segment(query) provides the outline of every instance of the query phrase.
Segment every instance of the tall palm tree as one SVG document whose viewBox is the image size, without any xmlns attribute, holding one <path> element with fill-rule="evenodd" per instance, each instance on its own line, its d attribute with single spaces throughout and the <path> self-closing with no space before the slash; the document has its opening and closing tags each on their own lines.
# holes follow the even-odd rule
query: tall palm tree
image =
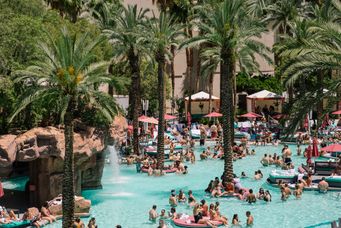
<svg viewBox="0 0 341 228">
<path fill-rule="evenodd" d="M 197 24 L 198 28 L 202 31 L 202 35 L 193 38 L 183 43 L 182 47 L 189 45 L 193 45 L 203 43 L 207 43 L 211 45 L 205 49 L 207 55 L 215 56 L 214 59 L 219 59 L 220 67 L 220 93 L 223 130 L 223 137 L 224 159 L 225 163 L 224 168 L 224 180 L 230 180 L 233 178 L 232 147 L 234 139 L 234 116 L 233 93 L 233 86 L 236 73 L 236 65 L 238 53 L 241 51 L 250 59 L 254 59 L 255 53 L 260 54 L 265 57 L 267 48 L 261 43 L 255 40 L 254 37 L 259 37 L 261 33 L 265 31 L 263 24 L 256 18 L 250 18 L 247 13 L 245 0 L 225 0 L 224 2 L 214 5 L 212 11 L 207 11 L 204 21 L 199 21 Z"/>
<path fill-rule="evenodd" d="M 178 47 L 181 38 L 185 37 L 182 31 L 182 27 L 180 24 L 174 23 L 174 19 L 167 13 L 161 11 L 159 18 L 155 18 L 155 16 L 146 23 L 146 30 L 148 31 L 149 43 L 150 50 L 152 50 L 156 62 L 158 66 L 158 87 L 159 95 L 158 93 L 159 107 L 159 123 L 158 127 L 157 156 L 157 167 L 162 170 L 164 165 L 164 132 L 165 128 L 164 107 L 165 106 L 164 99 L 165 95 L 164 88 L 164 83 L 165 67 L 166 61 L 169 61 L 172 55 L 170 52 L 171 46 Z"/>
<path fill-rule="evenodd" d="M 142 34 L 142 24 L 145 19 L 145 14 L 149 11 L 145 9 L 138 9 L 136 5 L 132 6 L 130 5 L 126 8 L 124 8 L 121 14 L 117 18 L 115 27 L 104 31 L 108 36 L 113 45 L 114 51 L 114 58 L 118 58 L 124 61 L 128 61 L 132 80 L 129 94 L 130 106 L 129 114 L 130 112 L 132 114 L 133 126 L 133 150 L 135 154 L 139 154 L 139 147 L 138 128 L 139 126 L 138 119 L 141 107 L 141 73 L 140 68 L 141 60 L 145 54 L 145 40 Z"/>
<path fill-rule="evenodd" d="M 159 8 L 162 12 L 168 12 L 172 17 L 175 23 L 181 23 L 186 25 L 185 30 L 188 36 L 192 36 L 192 30 L 190 26 L 189 20 L 194 4 L 192 0 L 189 1 L 185 0 L 178 1 L 170 0 L 152 0 L 153 4 L 157 4 Z M 191 114 L 191 99 L 192 87 L 193 81 L 192 83 L 193 77 L 192 73 L 193 71 L 193 49 L 186 48 L 186 67 L 187 65 L 186 74 L 186 78 L 189 79 L 189 97 L 188 110 Z M 171 94 L 172 98 L 172 114 L 175 107 L 175 67 L 174 62 L 176 49 L 173 45 L 171 48 L 171 53 L 172 55 L 170 61 L 170 73 L 172 88 Z"/>
<path fill-rule="evenodd" d="M 310 27 L 310 31 L 312 34 L 310 40 L 304 46 L 300 46 L 286 51 L 280 54 L 287 60 L 280 66 L 284 76 L 288 78 L 287 84 L 293 83 L 306 75 L 310 76 L 313 72 L 324 71 L 328 72 L 333 71 L 337 72 L 341 70 L 340 55 L 341 57 L 341 27 L 339 23 L 327 22 L 320 22 Z M 304 114 L 310 109 L 319 103 L 326 97 L 332 103 L 338 102 L 332 98 L 331 94 L 338 94 L 341 87 L 341 81 L 339 77 L 332 78 L 332 82 L 325 85 L 325 87 L 329 92 L 316 95 L 317 87 L 314 91 L 310 91 L 303 95 L 301 99 L 295 102 L 291 117 L 291 127 L 289 130 L 293 131 L 298 126 L 299 120 L 303 119 Z"/>
<path fill-rule="evenodd" d="M 290 26 L 293 21 L 300 17 L 306 17 L 307 11 L 305 5 L 302 4 L 303 0 L 283 0 L 279 1 L 274 1 L 274 3 L 270 5 L 266 8 L 267 14 L 265 21 L 269 22 L 272 28 L 275 33 L 275 44 L 281 41 L 283 36 L 291 35 L 291 28 Z M 292 103 L 294 96 L 294 90 L 293 85 L 290 85 L 287 90 L 288 95 L 289 99 L 289 103 Z M 275 56 L 275 62 L 277 67 L 280 63 L 280 60 L 276 54 Z"/>
<path fill-rule="evenodd" d="M 16 72 L 16 77 L 14 81 L 24 83 L 27 87 L 27 91 L 22 98 L 15 111 L 11 116 L 10 121 L 28 105 L 35 101 L 42 101 L 48 99 L 50 103 L 59 108 L 60 117 L 63 122 L 65 127 L 64 132 L 65 147 L 62 190 L 63 227 L 66 228 L 72 227 L 74 216 L 74 168 L 73 139 L 74 119 L 79 106 L 78 103 L 86 103 L 94 109 L 98 110 L 110 123 L 113 117 L 119 110 L 113 98 L 104 93 L 94 89 L 96 84 L 112 82 L 106 71 L 108 64 L 107 62 L 96 62 L 96 56 L 94 50 L 103 40 L 102 37 L 92 40 L 87 33 L 79 37 L 74 35 L 70 35 L 66 29 L 63 29 L 58 39 L 49 38 L 48 42 L 40 45 L 43 55 L 35 64 L 30 66 L 24 70 Z"/>
</svg>

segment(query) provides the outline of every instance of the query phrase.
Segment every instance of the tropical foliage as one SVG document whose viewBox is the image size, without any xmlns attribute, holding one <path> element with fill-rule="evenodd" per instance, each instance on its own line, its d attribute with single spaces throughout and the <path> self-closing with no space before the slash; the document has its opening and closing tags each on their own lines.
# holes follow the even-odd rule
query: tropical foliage
<svg viewBox="0 0 341 228">
<path fill-rule="evenodd" d="M 225 159 L 224 174 L 224 180 L 233 179 L 232 151 L 232 147 L 234 139 L 234 99 L 233 95 L 236 73 L 236 64 L 238 59 L 242 70 L 249 68 L 255 69 L 254 54 L 256 53 L 268 59 L 266 46 L 254 38 L 259 37 L 262 32 L 266 31 L 264 24 L 256 18 L 250 18 L 247 13 L 247 8 L 246 1 L 235 0 L 229 1 L 226 0 L 222 3 L 215 3 L 211 5 L 211 10 L 205 6 L 201 14 L 204 20 L 196 23 L 202 35 L 196 36 L 184 43 L 184 46 L 188 45 L 205 43 L 210 44 L 203 50 L 204 56 L 210 56 L 211 60 L 210 63 L 214 65 L 214 69 L 220 63 L 220 76 L 221 88 L 220 92 L 221 102 L 221 111 L 223 115 L 222 121 L 223 127 L 223 142 Z"/>
<path fill-rule="evenodd" d="M 91 126 L 107 127 L 118 109 L 112 95 L 117 92 L 129 95 L 130 106 L 128 116 L 133 126 L 133 145 L 135 154 L 139 154 L 138 131 L 138 118 L 141 113 L 141 99 L 151 100 L 149 114 L 159 117 L 158 140 L 158 168 L 163 169 L 165 99 L 171 97 L 173 112 L 175 101 L 175 56 L 183 48 L 187 59 L 183 92 L 190 94 L 198 88 L 198 80 L 206 80 L 212 95 L 214 74 L 220 73 L 220 90 L 223 131 L 224 163 L 224 180 L 233 179 L 232 146 L 234 138 L 234 120 L 237 92 L 245 91 L 251 93 L 264 89 L 280 93 L 287 88 L 290 102 L 285 109 L 290 115 L 288 132 L 296 131 L 306 113 L 312 110 L 317 110 L 317 118 L 321 121 L 323 100 L 328 104 L 325 112 L 335 107 L 341 96 L 341 25 L 341 5 L 339 0 L 310 1 L 298 0 L 205 0 L 153 0 L 162 12 L 156 16 L 147 9 L 141 9 L 136 6 L 123 6 L 120 0 L 0 0 L 0 114 L 0 134 L 42 126 L 65 124 L 65 155 L 63 193 L 64 227 L 70 227 L 73 216 L 73 154 L 72 149 L 73 120 L 77 119 Z M 275 62 L 275 76 L 264 75 L 259 71 L 258 56 L 270 63 Z M 273 47 L 267 47 L 259 39 L 270 28 L 275 34 Z M 108 93 L 104 94 L 98 90 L 103 83 L 108 84 Z M 178 106 L 183 109 L 184 105 L 179 98 Z"/>
</svg>

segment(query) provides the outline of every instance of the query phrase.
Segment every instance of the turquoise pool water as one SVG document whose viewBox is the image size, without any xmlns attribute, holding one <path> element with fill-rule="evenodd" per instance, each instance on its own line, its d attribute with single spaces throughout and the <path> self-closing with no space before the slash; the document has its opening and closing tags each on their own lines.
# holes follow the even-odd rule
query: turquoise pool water
<svg viewBox="0 0 341 228">
<path fill-rule="evenodd" d="M 25 187 L 26 183 L 29 179 L 28 177 L 18 177 L 16 178 L 11 179 L 7 180 L 4 180 L 2 183 L 4 189 L 8 189 L 21 191 L 25 191 Z"/>
<path fill-rule="evenodd" d="M 264 153 L 280 153 L 282 147 L 266 146 L 268 147 L 255 147 L 256 155 L 247 157 L 234 163 L 234 169 L 237 176 L 243 171 L 252 178 L 255 170 L 261 169 L 265 179 L 258 181 L 248 178 L 241 181 L 242 185 L 247 188 L 253 188 L 256 192 L 261 187 L 269 189 L 273 198 L 269 204 L 258 200 L 256 204 L 251 205 L 233 198 L 224 198 L 216 199 L 205 196 L 204 190 L 207 186 L 208 182 L 216 176 L 220 176 L 223 170 L 223 160 L 197 161 L 195 165 L 189 164 L 189 174 L 185 176 L 180 176 L 173 174 L 162 177 L 149 177 L 145 174 L 137 174 L 134 166 L 121 165 L 119 177 L 113 176 L 113 169 L 108 166 L 104 169 L 103 184 L 103 190 L 84 191 L 82 195 L 91 200 L 93 205 L 90 213 L 95 217 L 100 228 L 114 227 L 117 223 L 128 228 L 154 228 L 158 226 L 148 221 L 148 211 L 154 203 L 158 206 L 158 212 L 162 209 L 170 210 L 168 199 L 171 189 L 192 190 L 197 200 L 204 199 L 209 203 L 219 201 L 221 205 L 221 212 L 231 221 L 233 214 L 237 213 L 244 226 L 246 221 L 245 212 L 249 210 L 253 214 L 255 221 L 254 228 L 284 228 L 288 227 L 292 228 L 309 227 L 330 227 L 330 225 L 315 225 L 340 218 L 341 207 L 341 197 L 335 192 L 324 194 L 306 191 L 303 195 L 301 200 L 297 200 L 292 197 L 286 202 L 281 202 L 279 190 L 266 184 L 266 178 L 274 167 L 263 167 L 259 162 Z M 186 205 L 177 206 L 177 212 L 183 212 L 191 214 L 192 210 Z M 306 161 L 303 157 L 294 156 L 293 159 L 296 165 Z M 50 226 L 56 228 L 61 226 L 60 222 Z M 170 221 L 168 227 L 176 227 Z M 199 154 L 200 147 L 196 147 L 196 153 Z M 295 146 L 290 147 L 295 154 Z"/>
</svg>

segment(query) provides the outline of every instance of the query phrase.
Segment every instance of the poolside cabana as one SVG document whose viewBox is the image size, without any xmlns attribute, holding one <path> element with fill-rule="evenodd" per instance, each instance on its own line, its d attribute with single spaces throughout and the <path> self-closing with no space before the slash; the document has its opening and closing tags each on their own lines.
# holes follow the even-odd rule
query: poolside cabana
<svg viewBox="0 0 341 228">
<path fill-rule="evenodd" d="M 256 112 L 257 107 L 259 107 L 261 111 L 263 109 L 262 108 L 266 106 L 269 108 L 270 106 L 274 107 L 274 111 L 278 113 L 282 113 L 282 108 L 284 101 L 284 97 L 275 93 L 271 92 L 267 90 L 263 90 L 261 91 L 247 96 L 247 111 L 250 112 Z"/>
<path fill-rule="evenodd" d="M 212 95 L 211 98 L 211 110 L 209 110 L 209 106 L 210 96 L 209 94 L 203 91 L 202 91 L 195 94 L 191 95 L 191 101 L 192 99 L 191 106 L 191 110 L 192 118 L 199 118 L 212 112 L 212 111 L 213 110 L 218 111 L 220 107 L 220 98 L 217 97 Z M 188 108 L 189 97 L 185 97 L 185 113 L 188 113 L 187 107 Z"/>
</svg>

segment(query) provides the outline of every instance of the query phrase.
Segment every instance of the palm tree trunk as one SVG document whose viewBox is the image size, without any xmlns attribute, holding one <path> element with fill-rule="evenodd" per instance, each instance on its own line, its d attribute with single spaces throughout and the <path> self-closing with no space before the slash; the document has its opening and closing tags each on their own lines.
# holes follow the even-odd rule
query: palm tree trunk
<svg viewBox="0 0 341 228">
<path fill-rule="evenodd" d="M 64 120 L 65 128 L 64 132 L 65 142 L 65 154 L 64 159 L 63 170 L 62 195 L 62 200 L 63 220 L 62 224 L 63 228 L 68 228 L 72 227 L 74 218 L 74 165 L 73 142 L 73 121 L 74 103 L 72 100 L 69 104 Z"/>
<path fill-rule="evenodd" d="M 172 96 L 171 103 L 171 112 L 172 116 L 174 114 L 175 104 L 175 71 L 174 67 L 175 68 L 174 64 L 175 52 L 175 46 L 172 45 L 171 48 L 171 52 L 172 56 L 171 61 L 171 83 L 172 87 L 171 96 Z"/>
<path fill-rule="evenodd" d="M 189 78 L 189 99 L 187 111 L 188 111 L 190 115 L 192 114 L 191 105 L 192 101 L 191 96 L 193 92 L 192 86 L 193 80 L 192 82 L 192 77 L 193 59 L 193 48 L 186 48 L 186 62 L 187 66 L 186 73 L 187 78 Z M 193 34 L 192 29 L 188 28 L 189 24 L 187 21 L 187 27 L 185 30 L 186 33 L 189 38 L 193 38 Z M 187 117 L 187 112 L 186 115 Z"/>
<path fill-rule="evenodd" d="M 112 97 L 114 94 L 114 88 L 110 83 L 108 86 L 108 94 Z M 113 70 L 114 64 L 112 63 L 111 62 L 108 68 L 108 70 L 109 74 L 113 75 Z"/>
<path fill-rule="evenodd" d="M 323 95 L 323 80 L 324 76 L 323 73 L 325 73 L 321 70 L 320 69 L 317 73 L 317 81 L 319 88 L 318 92 L 317 90 L 317 95 L 318 97 L 322 97 Z M 323 99 L 318 103 L 317 108 L 317 131 L 322 124 L 323 104 Z"/>
<path fill-rule="evenodd" d="M 164 75 L 165 59 L 164 55 L 160 49 L 156 55 L 156 59 L 158 63 L 158 88 L 159 94 L 158 98 L 159 102 L 159 120 L 158 131 L 157 152 L 157 165 L 158 169 L 163 170 L 164 164 L 164 130 L 165 126 L 164 111 L 164 105 L 165 107 L 164 100 L 164 95 L 165 97 L 164 88 Z"/>
<path fill-rule="evenodd" d="M 187 66 L 186 73 L 186 77 L 189 78 L 189 82 L 188 95 L 189 97 L 187 111 L 191 116 L 191 105 L 192 101 L 191 97 L 192 93 L 192 50 L 190 48 L 186 48 L 186 60 Z M 186 115 L 187 117 L 187 112 Z"/>
<path fill-rule="evenodd" d="M 221 56 L 222 60 L 220 69 L 221 73 L 220 86 L 221 110 L 223 116 L 222 120 L 223 132 L 223 138 L 224 160 L 224 170 L 223 177 L 224 181 L 231 180 L 233 179 L 233 154 L 232 147 L 234 139 L 234 116 L 233 93 L 233 84 L 235 69 L 235 64 L 233 53 L 231 49 L 224 47 L 222 49 Z"/>
<path fill-rule="evenodd" d="M 131 110 L 133 122 L 133 148 L 134 154 L 138 155 L 140 154 L 139 147 L 139 137 L 138 132 L 139 124 L 138 119 L 140 112 L 141 95 L 140 94 L 141 86 L 141 82 L 139 61 L 139 57 L 135 55 L 133 50 L 129 56 L 129 62 L 131 69 L 132 75 L 131 98 Z"/>
<path fill-rule="evenodd" d="M 209 76 L 209 108 L 208 113 L 211 113 L 212 111 L 212 101 L 213 85 L 213 81 L 214 73 L 211 73 Z"/>
</svg>

